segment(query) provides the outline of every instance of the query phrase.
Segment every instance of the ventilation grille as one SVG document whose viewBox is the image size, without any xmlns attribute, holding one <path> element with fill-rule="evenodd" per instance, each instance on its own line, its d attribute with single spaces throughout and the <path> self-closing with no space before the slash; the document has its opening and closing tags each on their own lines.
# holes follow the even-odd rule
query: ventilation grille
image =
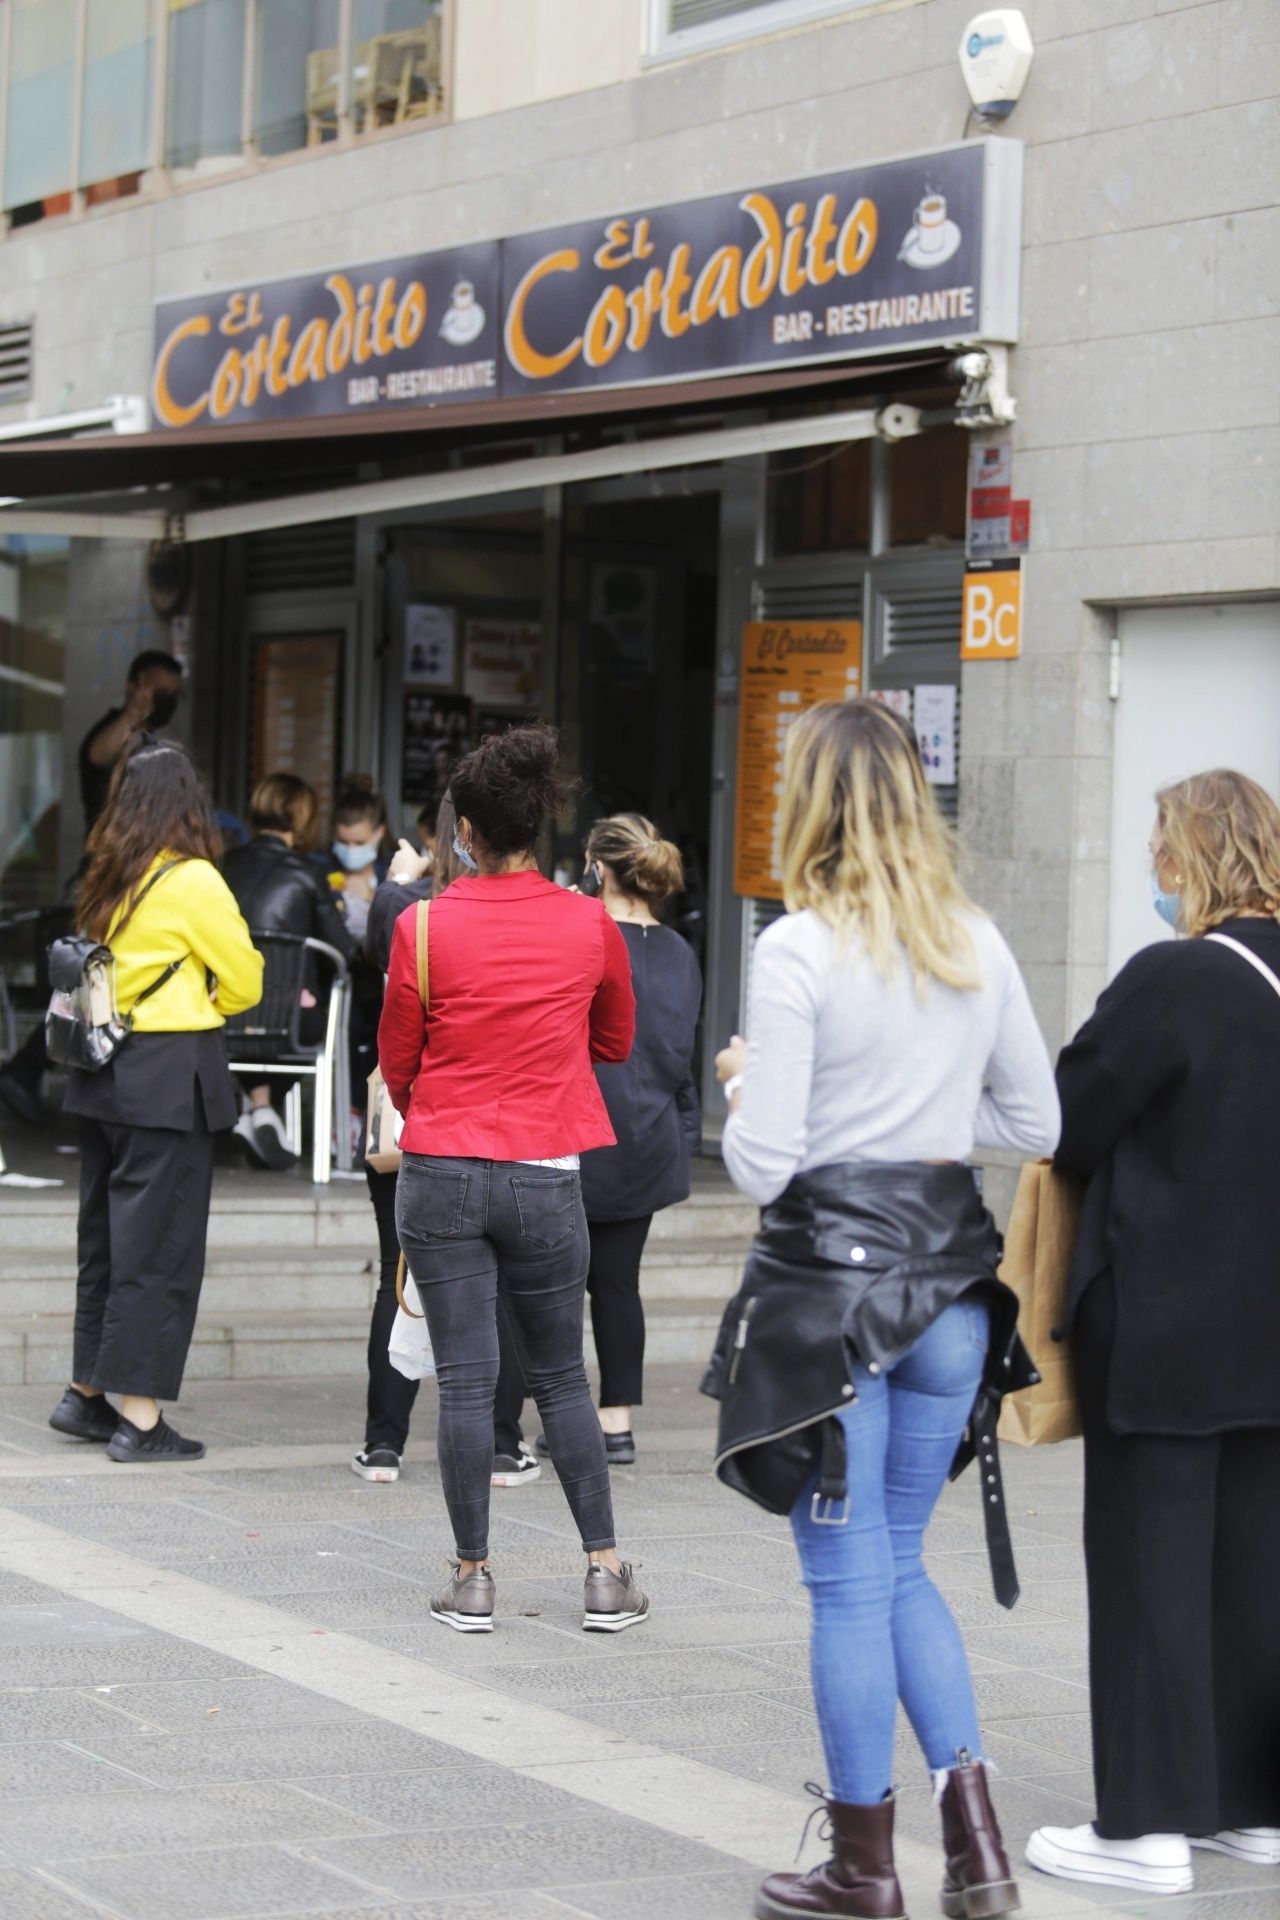
<svg viewBox="0 0 1280 1920">
<path fill-rule="evenodd" d="M 34 333 L 34 322 L 0 323 L 0 406 L 23 401 L 31 397 Z"/>
<path fill-rule="evenodd" d="M 249 594 L 293 593 L 352 588 L 355 582 L 356 521 L 344 520 L 275 530 L 247 536 L 246 586 Z"/>
<path fill-rule="evenodd" d="M 809 619 L 854 620 L 863 618 L 863 578 L 859 573 L 856 578 L 839 581 L 798 581 L 766 586 L 760 598 L 760 608 L 756 618 L 768 620 L 788 619 L 799 620 Z"/>
<path fill-rule="evenodd" d="M 776 0 L 670 0 L 670 27 L 673 32 L 702 27 L 738 16 L 752 13 L 765 6 L 776 4 Z"/>
<path fill-rule="evenodd" d="M 896 592 L 880 599 L 881 628 L 878 658 L 887 663 L 904 654 L 916 657 L 924 650 L 944 650 L 957 660 L 962 618 L 962 588 L 958 585 Z"/>
</svg>

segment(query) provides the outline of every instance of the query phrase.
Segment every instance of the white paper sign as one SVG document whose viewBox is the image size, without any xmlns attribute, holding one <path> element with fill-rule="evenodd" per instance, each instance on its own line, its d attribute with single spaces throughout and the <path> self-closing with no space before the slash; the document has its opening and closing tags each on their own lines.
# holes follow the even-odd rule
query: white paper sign
<svg viewBox="0 0 1280 1920">
<path fill-rule="evenodd" d="M 889 708 L 909 725 L 912 718 L 912 694 L 910 689 L 873 689 L 870 695 L 871 698 Z"/>
<path fill-rule="evenodd" d="M 454 686 L 456 671 L 456 635 L 454 609 L 420 603 L 407 605 L 405 611 L 404 656 L 404 681 L 406 685 Z"/>
<path fill-rule="evenodd" d="M 916 732 L 927 780 L 931 785 L 948 786 L 956 783 L 957 775 L 955 728 L 957 700 L 957 688 L 950 685 L 919 685 L 914 690 L 914 716 Z"/>
</svg>

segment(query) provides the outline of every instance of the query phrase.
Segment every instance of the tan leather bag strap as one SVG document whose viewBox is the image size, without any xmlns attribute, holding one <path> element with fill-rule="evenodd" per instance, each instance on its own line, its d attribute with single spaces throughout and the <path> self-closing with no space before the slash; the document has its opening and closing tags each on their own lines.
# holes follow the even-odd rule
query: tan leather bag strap
<svg viewBox="0 0 1280 1920">
<path fill-rule="evenodd" d="M 425 1014 L 429 1005 L 428 913 L 430 901 L 418 902 L 416 910 L 416 950 L 418 994 Z"/>
<path fill-rule="evenodd" d="M 423 1318 L 424 1315 L 415 1313 L 406 1306 L 404 1288 L 407 1266 L 405 1255 L 402 1250 L 399 1257 L 395 1283 L 396 1296 L 400 1310 L 410 1317 Z"/>
</svg>

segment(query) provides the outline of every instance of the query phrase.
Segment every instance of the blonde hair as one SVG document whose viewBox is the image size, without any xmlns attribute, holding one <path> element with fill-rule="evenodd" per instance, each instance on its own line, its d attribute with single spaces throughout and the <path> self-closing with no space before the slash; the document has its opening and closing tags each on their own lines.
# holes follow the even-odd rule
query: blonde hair
<svg viewBox="0 0 1280 1920">
<path fill-rule="evenodd" d="M 974 911 L 957 879 L 951 836 L 925 778 L 914 738 L 897 716 L 876 701 L 861 700 L 821 703 L 800 716 L 788 735 L 780 825 L 785 905 L 792 913 L 809 907 L 832 927 L 843 944 L 857 933 L 878 971 L 887 976 L 895 966 L 900 943 L 920 993 L 931 979 L 957 989 L 976 990 L 981 984 L 974 941 L 962 915 Z"/>
<path fill-rule="evenodd" d="M 1157 793 L 1158 817 L 1166 854 L 1173 867 L 1182 903 L 1180 921 L 1185 932 L 1196 937 L 1242 912 L 1280 915 L 1280 808 L 1260 785 L 1245 776 L 1227 769 L 1214 769 L 1166 787 Z"/>
<path fill-rule="evenodd" d="M 623 892 L 658 906 L 684 888 L 683 860 L 676 845 L 660 837 L 657 828 L 649 819 L 636 813 L 623 813 L 596 822 L 590 830 L 585 849 L 588 860 L 610 866 Z"/>
<path fill-rule="evenodd" d="M 292 832 L 297 843 L 304 848 L 309 844 L 317 816 L 317 795 L 309 784 L 294 774 L 283 772 L 270 775 L 259 781 L 251 794 L 249 807 L 250 825 L 254 832 Z"/>
</svg>

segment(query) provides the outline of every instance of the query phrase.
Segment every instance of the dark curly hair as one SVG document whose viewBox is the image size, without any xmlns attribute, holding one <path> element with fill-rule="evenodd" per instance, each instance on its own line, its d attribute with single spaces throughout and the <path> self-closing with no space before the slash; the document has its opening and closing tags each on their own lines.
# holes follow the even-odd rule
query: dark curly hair
<svg viewBox="0 0 1280 1920">
<path fill-rule="evenodd" d="M 499 860 L 531 850 L 546 819 L 560 811 L 572 786 L 558 767 L 558 731 L 542 723 L 533 723 L 484 740 L 455 767 L 450 777 L 450 791 L 457 815 L 469 821 L 479 844 L 475 851 Z"/>
</svg>

